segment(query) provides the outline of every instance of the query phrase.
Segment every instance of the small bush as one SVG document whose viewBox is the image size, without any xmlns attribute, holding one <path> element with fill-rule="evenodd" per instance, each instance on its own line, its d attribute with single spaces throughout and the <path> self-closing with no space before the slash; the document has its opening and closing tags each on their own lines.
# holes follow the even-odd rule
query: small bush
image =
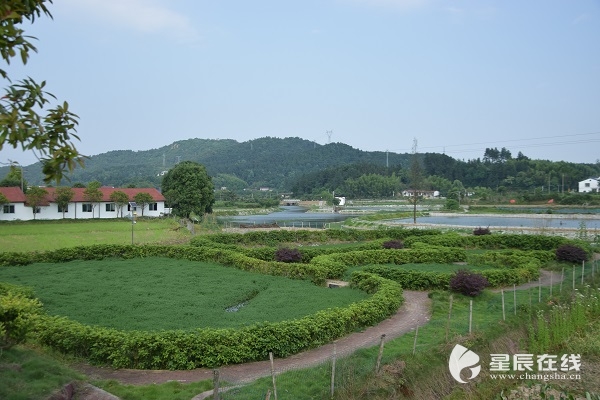
<svg viewBox="0 0 600 400">
<path fill-rule="evenodd" d="M 484 228 L 478 227 L 473 231 L 473 235 L 478 235 L 476 236 L 483 235 L 490 235 L 491 233 L 491 232 L 488 226 L 488 228 Z"/>
<path fill-rule="evenodd" d="M 302 258 L 301 252 L 297 249 L 281 248 L 276 251 L 275 256 L 275 260 L 281 262 L 291 263 L 296 262 L 301 262 Z"/>
<path fill-rule="evenodd" d="M 580 247 L 574 245 L 564 244 L 557 248 L 556 253 L 556 257 L 558 261 L 575 262 L 579 262 L 586 261 L 588 258 L 586 251 Z"/>
<path fill-rule="evenodd" d="M 483 275 L 471 272 L 471 271 L 461 269 L 457 271 L 455 275 L 450 278 L 450 290 L 461 293 L 467 296 L 475 297 L 481 293 L 489 284 L 488 280 Z"/>
<path fill-rule="evenodd" d="M 383 248 L 386 249 L 400 249 L 404 248 L 404 245 L 402 241 L 398 240 L 391 240 L 383 243 Z"/>
</svg>

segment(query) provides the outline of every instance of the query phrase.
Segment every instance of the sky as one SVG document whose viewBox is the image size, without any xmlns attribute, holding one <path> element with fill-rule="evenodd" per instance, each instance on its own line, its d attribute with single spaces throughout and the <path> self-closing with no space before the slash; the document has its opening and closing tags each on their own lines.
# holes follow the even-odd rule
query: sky
<svg viewBox="0 0 600 400">
<path fill-rule="evenodd" d="M 438 152 L 463 160 L 482 158 L 486 148 L 507 148 L 515 158 L 519 152 L 532 159 L 595 163 L 600 157 L 600 0 L 219 0 L 56 0 L 49 6 L 54 19 L 42 18 L 23 26 L 27 34 L 35 37 L 38 50 L 24 66 L 16 59 L 6 68 L 14 81 L 28 76 L 47 83 L 46 88 L 80 117 L 76 147 L 87 156 L 114 150 L 148 150 L 191 138 L 249 140 L 262 137 L 299 137 L 321 144 L 341 142 L 365 151 Z M 33 153 L 5 148 L 0 151 L 0 162 L 16 161 L 26 166 L 37 161 Z"/>
</svg>

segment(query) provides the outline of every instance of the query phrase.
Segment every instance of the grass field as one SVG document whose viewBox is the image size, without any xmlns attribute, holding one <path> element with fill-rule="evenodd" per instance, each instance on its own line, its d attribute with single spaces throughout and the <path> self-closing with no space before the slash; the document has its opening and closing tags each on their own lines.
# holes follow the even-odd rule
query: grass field
<svg viewBox="0 0 600 400">
<path fill-rule="evenodd" d="M 0 223 L 0 250 L 5 251 L 42 251 L 83 245 L 100 244 L 132 244 L 132 225 L 130 220 L 122 219 L 120 220 L 71 220 L 6 222 Z M 191 236 L 187 229 L 181 227 L 175 219 L 144 219 L 140 218 L 133 226 L 133 240 L 135 244 L 152 243 L 158 243 L 167 244 L 187 242 Z"/>
<path fill-rule="evenodd" d="M 326 308 L 342 307 L 367 297 L 364 292 L 348 288 L 330 289 L 316 286 L 308 282 L 247 272 L 214 264 L 164 258 L 140 258 L 127 260 L 77 261 L 61 264 L 35 264 L 26 266 L 0 268 L 0 281 L 33 287 L 49 314 L 66 316 L 83 323 L 132 330 L 191 329 L 201 327 L 238 327 L 264 321 L 273 322 L 298 318 Z M 238 307 L 237 311 L 226 310 Z"/>
</svg>

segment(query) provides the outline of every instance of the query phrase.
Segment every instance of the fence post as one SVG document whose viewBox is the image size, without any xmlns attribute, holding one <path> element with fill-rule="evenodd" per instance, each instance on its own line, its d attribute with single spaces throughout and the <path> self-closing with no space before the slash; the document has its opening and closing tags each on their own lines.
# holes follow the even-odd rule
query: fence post
<svg viewBox="0 0 600 400">
<path fill-rule="evenodd" d="M 472 330 L 472 322 L 473 304 L 473 300 L 470 300 L 469 313 L 469 334 L 471 334 Z"/>
<path fill-rule="evenodd" d="M 553 273 L 554 272 L 550 271 L 550 295 L 552 298 L 553 290 Z"/>
<path fill-rule="evenodd" d="M 562 293 L 562 290 L 564 278 L 564 269 L 565 271 L 564 267 L 562 268 L 561 279 L 559 293 Z"/>
<path fill-rule="evenodd" d="M 273 387 L 273 391 L 274 399 L 276 400 L 278 399 L 276 386 L 276 382 L 274 366 L 274 362 L 273 353 L 271 352 L 269 352 L 270 365 L 271 369 L 272 381 Z"/>
<path fill-rule="evenodd" d="M 517 312 L 517 308 L 516 303 L 517 302 L 516 297 L 516 284 L 513 284 L 513 302 L 514 314 L 515 316 Z"/>
<path fill-rule="evenodd" d="M 382 334 L 380 340 L 380 344 L 379 351 L 376 364 L 376 368 L 375 372 L 378 373 L 379 373 L 382 356 L 384 347 L 384 339 L 386 335 L 384 334 Z"/>
<path fill-rule="evenodd" d="M 453 296 L 451 293 L 449 301 L 449 307 L 448 318 L 446 326 L 446 332 L 445 339 L 447 342 L 448 338 L 449 330 L 451 320 L 451 316 L 453 300 Z"/>
<path fill-rule="evenodd" d="M 583 286 L 584 281 L 585 267 L 585 261 L 582 261 L 582 272 L 581 283 Z"/>
<path fill-rule="evenodd" d="M 505 321 L 505 300 L 504 291 L 502 288 L 501 292 L 502 304 L 502 311 L 503 321 Z"/>
<path fill-rule="evenodd" d="M 213 399 L 215 400 L 219 400 L 219 381 L 220 377 L 219 370 L 214 368 L 213 373 Z"/>
<path fill-rule="evenodd" d="M 416 347 L 418 335 L 419 326 L 417 325 L 415 332 L 413 347 L 413 353 L 411 354 L 415 355 L 416 349 Z"/>
<path fill-rule="evenodd" d="M 332 368 L 331 375 L 330 391 L 330 395 L 333 399 L 335 387 L 335 379 L 336 359 L 337 355 L 336 354 L 336 343 L 334 340 L 333 345 Z"/>
<path fill-rule="evenodd" d="M 575 288 L 575 268 L 573 265 L 572 269 L 573 267 L 573 272 L 572 287 L 573 291 Z"/>
<path fill-rule="evenodd" d="M 541 276 L 538 280 L 538 303 L 542 302 L 541 301 L 541 287 L 542 289 L 541 280 Z"/>
</svg>

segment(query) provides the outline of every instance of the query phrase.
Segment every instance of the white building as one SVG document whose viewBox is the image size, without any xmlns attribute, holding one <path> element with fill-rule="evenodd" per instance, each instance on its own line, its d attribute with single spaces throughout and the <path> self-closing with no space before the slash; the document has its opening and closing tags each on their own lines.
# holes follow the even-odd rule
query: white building
<svg viewBox="0 0 600 400">
<path fill-rule="evenodd" d="M 137 216 L 160 217 L 170 210 L 165 209 L 165 198 L 156 188 L 107 188 L 103 187 L 99 189 L 102 194 L 101 202 L 93 203 L 84 197 L 85 188 L 72 188 L 74 197 L 64 210 L 60 208 L 55 199 L 56 193 L 56 188 L 44 188 L 48 193 L 35 214 L 35 219 L 64 219 L 116 218 L 131 215 L 131 208 L 128 203 L 120 209 L 116 203 L 110 200 L 111 194 L 117 191 L 125 193 L 130 201 L 134 201 L 135 195 L 139 193 L 148 193 L 153 200 L 142 208 L 139 204 L 136 211 Z M 0 206 L 0 221 L 27 220 L 34 220 L 33 208 L 28 205 L 26 195 L 17 187 L 0 187 L 0 192 L 9 202 Z"/>
<path fill-rule="evenodd" d="M 579 182 L 579 192 L 584 193 L 595 192 L 599 192 L 600 184 L 600 177 L 596 178 L 590 178 Z"/>
</svg>

